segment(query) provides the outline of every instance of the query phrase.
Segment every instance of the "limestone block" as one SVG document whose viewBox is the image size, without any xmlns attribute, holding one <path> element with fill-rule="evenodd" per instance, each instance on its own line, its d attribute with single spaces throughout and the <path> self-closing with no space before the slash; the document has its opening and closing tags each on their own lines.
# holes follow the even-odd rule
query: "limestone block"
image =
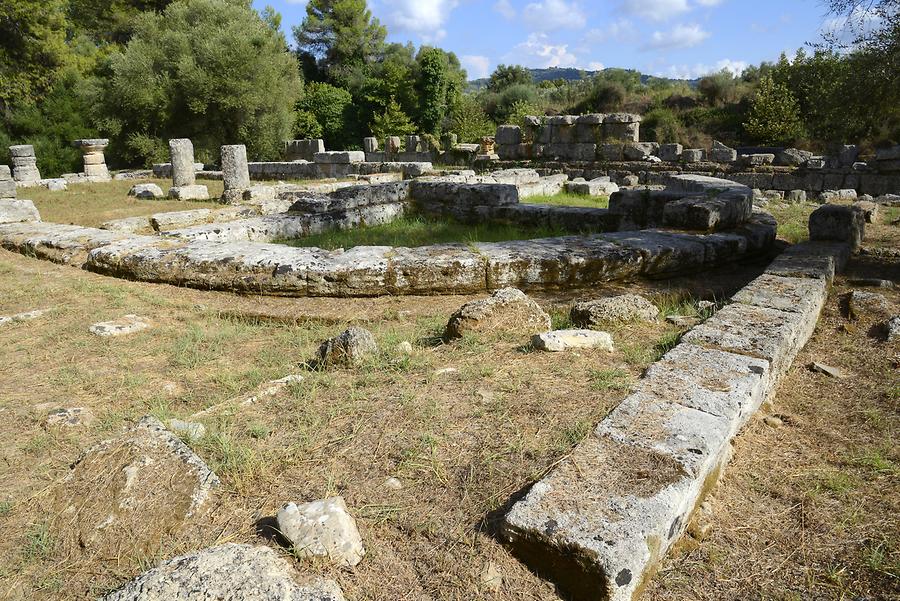
<svg viewBox="0 0 900 601">
<path fill-rule="evenodd" d="M 373 153 L 378 151 L 378 139 L 373 137 L 367 137 L 363 139 L 363 149 L 365 153 Z"/>
<path fill-rule="evenodd" d="M 237 192 L 241 194 L 250 187 L 250 178 L 245 145 L 225 145 L 221 147 L 221 162 L 223 175 L 224 191 Z"/>
<path fill-rule="evenodd" d="M 900 145 L 890 147 L 877 149 L 876 154 L 876 161 L 892 161 L 900 159 Z"/>
<path fill-rule="evenodd" d="M 152 327 L 146 319 L 133 314 L 129 314 L 120 319 L 106 322 L 102 322 L 94 324 L 89 327 L 89 331 L 93 334 L 103 337 L 117 337 L 132 334 Z"/>
<path fill-rule="evenodd" d="M 278 511 L 277 518 L 279 532 L 292 543 L 295 554 L 304 557 L 327 557 L 332 561 L 344 567 L 354 567 L 364 558 L 365 550 L 355 520 L 349 513 L 343 497 L 334 497 L 299 505 L 290 502 Z"/>
<path fill-rule="evenodd" d="M 59 178 L 52 178 L 48 179 L 42 180 L 42 185 L 47 188 L 48 191 L 55 191 L 55 192 L 67 190 L 67 183 L 65 179 Z"/>
<path fill-rule="evenodd" d="M 398 154 L 401 150 L 401 141 L 399 136 L 391 136 L 385 139 L 385 152 L 390 156 Z"/>
<path fill-rule="evenodd" d="M 290 563 L 268 547 L 229 543 L 171 559 L 140 575 L 117 590 L 103 597 L 102 601 L 170 601 L 225 600 L 334 601 L 345 601 L 337 584 L 330 580 L 314 579 L 301 584 L 297 573 Z"/>
<path fill-rule="evenodd" d="M 852 250 L 856 250 L 860 247 L 865 235 L 865 215 L 859 208 L 851 206 L 825 204 L 812 213 L 809 219 L 810 241 L 835 241 L 849 243 Z"/>
<path fill-rule="evenodd" d="M 320 164 L 348 164 L 365 162 L 365 153 L 362 151 L 329 151 L 314 154 L 314 162 Z"/>
<path fill-rule="evenodd" d="M 631 143 L 623 144 L 623 154 L 625 159 L 633 161 L 645 160 L 647 157 L 651 156 L 654 151 L 654 147 L 652 143 L 646 143 L 635 142 Z"/>
<path fill-rule="evenodd" d="M 658 318 L 660 311 L 656 306 L 644 297 L 634 294 L 620 295 L 576 303 L 572 308 L 570 316 L 573 323 L 590 328 L 595 328 L 617 323 L 643 321 L 651 321 Z"/>
<path fill-rule="evenodd" d="M 173 531 L 208 509 L 210 500 L 220 480 L 197 455 L 155 418 L 147 416 L 118 437 L 101 442 L 87 451 L 73 466 L 69 474 L 53 491 L 54 515 L 62 516 L 56 533 L 57 543 L 74 554 L 90 553 L 105 557 L 128 553 L 153 552 L 162 532 Z"/>
<path fill-rule="evenodd" d="M 661 144 L 659 148 L 658 155 L 663 161 L 676 162 L 680 160 L 684 150 L 682 145 L 677 143 L 672 143 L 668 144 Z"/>
<path fill-rule="evenodd" d="M 11 179 L 3 180 L 5 179 L 0 179 L 0 199 L 15 199 L 17 195 L 17 189 L 15 181 Z"/>
<path fill-rule="evenodd" d="M 803 166 L 807 161 L 813 157 L 813 153 L 808 151 L 801 150 L 793 148 L 789 148 L 781 151 L 776 155 L 776 164 L 786 166 Z"/>
<path fill-rule="evenodd" d="M 171 187 L 168 194 L 170 198 L 178 200 L 209 200 L 209 193 L 206 185 L 193 185 L 175 186 Z"/>
<path fill-rule="evenodd" d="M 855 145 L 841 145 L 838 150 L 838 159 L 841 166 L 851 166 L 856 163 L 859 156 L 859 148 Z"/>
<path fill-rule="evenodd" d="M 720 142 L 714 140 L 712 148 L 709 153 L 709 159 L 715 162 L 728 163 L 735 162 L 737 158 L 737 151 L 734 149 L 726 146 Z"/>
<path fill-rule="evenodd" d="M 785 196 L 785 200 L 790 203 L 804 203 L 807 199 L 807 195 L 805 190 L 797 189 L 795 190 L 790 190 Z"/>
<path fill-rule="evenodd" d="M 192 142 L 188 139 L 170 139 L 169 144 L 172 168 L 173 185 L 176 187 L 189 186 L 193 186 L 195 183 L 194 152 Z"/>
<path fill-rule="evenodd" d="M 379 351 L 373 335 L 367 330 L 363 328 L 352 326 L 336 337 L 323 342 L 318 349 L 317 360 L 321 365 L 358 365 L 369 359 Z"/>
<path fill-rule="evenodd" d="M 766 153 L 758 153 L 754 154 L 743 155 L 739 158 L 739 162 L 742 166 L 751 167 L 755 167 L 771 165 L 775 159 L 775 155 Z"/>
<path fill-rule="evenodd" d="M 683 198 L 666 204 L 663 211 L 663 226 L 689 230 L 712 231 L 734 228 L 748 220 L 752 212 L 752 198 L 746 195 L 737 193 L 724 193 L 712 198 L 708 196 L 696 196 Z"/>
<path fill-rule="evenodd" d="M 685 149 L 682 153 L 681 158 L 683 162 L 688 163 L 694 163 L 703 161 L 705 158 L 705 151 L 702 149 Z"/>
<path fill-rule="evenodd" d="M 9 154 L 13 159 L 23 157 L 34 157 L 35 155 L 34 147 L 31 145 L 14 145 L 9 147 Z"/>
<path fill-rule="evenodd" d="M 31 200 L 18 199 L 0 199 L 0 223 L 4 224 L 8 223 L 31 222 L 40 222 L 40 216 L 37 209 Z"/>
<path fill-rule="evenodd" d="M 145 183 L 141 184 L 136 184 L 129 190 L 128 195 L 141 199 L 161 199 L 165 197 L 163 191 L 157 184 L 151 183 Z"/>
<path fill-rule="evenodd" d="M 605 160 L 610 161 L 622 161 L 624 157 L 624 148 L 623 144 L 606 143 L 600 145 L 599 152 L 600 156 Z"/>
<path fill-rule="evenodd" d="M 823 279 L 796 277 L 786 277 L 767 273 L 760 276 L 736 293 L 731 301 L 754 306 L 792 312 L 817 314 L 827 292 L 827 282 Z"/>
<path fill-rule="evenodd" d="M 532 345 L 535 349 L 552 352 L 561 352 L 576 349 L 597 349 L 612 352 L 614 349 L 612 337 L 606 332 L 591 330 L 568 329 L 570 330 L 559 330 L 537 334 L 532 337 Z"/>
<path fill-rule="evenodd" d="M 498 145 L 519 145 L 522 141 L 522 132 L 520 127 L 515 125 L 502 125 L 497 127 L 495 140 Z"/>
<path fill-rule="evenodd" d="M 505 288 L 496 291 L 489 298 L 472 301 L 464 305 L 452 315 L 445 329 L 445 339 L 459 338 L 469 333 L 519 332 L 529 337 L 537 332 L 547 331 L 551 329 L 551 321 L 549 315 L 541 309 L 539 305 L 516 288 Z"/>
</svg>

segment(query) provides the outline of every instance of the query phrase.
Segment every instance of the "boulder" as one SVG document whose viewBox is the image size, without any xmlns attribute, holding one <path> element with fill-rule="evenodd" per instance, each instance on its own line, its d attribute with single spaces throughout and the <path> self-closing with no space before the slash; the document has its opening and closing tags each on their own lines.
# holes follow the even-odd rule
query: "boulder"
<svg viewBox="0 0 900 601">
<path fill-rule="evenodd" d="M 169 191 L 169 197 L 178 200 L 209 200 L 209 193 L 206 185 L 196 185 L 173 186 Z"/>
<path fill-rule="evenodd" d="M 163 536 L 177 531 L 189 520 L 207 510 L 219 479 L 196 454 L 154 417 L 147 416 L 120 436 L 101 442 L 84 453 L 54 492 L 52 515 L 56 516 L 53 533 L 65 552 L 76 554 L 88 553 L 103 557 L 123 557 L 155 552 Z"/>
<path fill-rule="evenodd" d="M 136 184 L 129 190 L 128 195 L 141 199 L 161 199 L 165 197 L 163 190 L 157 184 L 151 183 L 144 183 L 140 184 Z"/>
<path fill-rule="evenodd" d="M 850 316 L 855 319 L 870 318 L 881 320 L 888 318 L 892 313 L 893 308 L 885 296 L 879 293 L 862 291 L 856 291 L 852 292 L 849 296 L 848 301 L 848 307 Z"/>
<path fill-rule="evenodd" d="M 709 160 L 715 162 L 728 163 L 735 162 L 737 158 L 737 152 L 735 149 L 728 147 L 720 142 L 714 141 L 711 149 L 709 153 Z"/>
<path fill-rule="evenodd" d="M 776 164 L 784 166 L 791 166 L 798 167 L 804 165 L 807 161 L 813 157 L 813 153 L 808 151 L 801 150 L 794 148 L 787 148 L 776 154 Z"/>
<path fill-rule="evenodd" d="M 339 565 L 346 567 L 355 567 L 366 553 L 355 520 L 349 513 L 342 497 L 334 497 L 298 505 L 290 502 L 279 510 L 277 516 L 278 531 L 292 544 L 294 552 L 301 557 L 327 557 Z"/>
<path fill-rule="evenodd" d="M 468 333 L 522 332 L 528 336 L 551 329 L 551 318 L 539 305 L 520 290 L 513 288 L 504 288 L 493 293 L 491 297 L 468 302 L 452 315 L 445 329 L 445 339 L 459 338 Z"/>
<path fill-rule="evenodd" d="M 325 341 L 319 347 L 317 357 L 318 362 L 323 365 L 358 365 L 378 352 L 377 344 L 372 333 L 361 327 L 352 326 L 338 336 Z"/>
<path fill-rule="evenodd" d="M 862 211 L 866 222 L 870 224 L 876 223 L 879 212 L 879 205 L 874 202 L 865 200 L 859 200 L 852 205 Z"/>
<path fill-rule="evenodd" d="M 301 584 L 293 567 L 269 547 L 229 543 L 171 559 L 144 573 L 117 590 L 104 597 L 103 601 L 235 601 L 251 600 L 264 601 L 345 601 L 337 584 L 329 580 L 317 579 Z"/>
<path fill-rule="evenodd" d="M 859 155 L 859 148 L 855 145 L 842 145 L 838 150 L 838 159 L 841 166 L 851 166 L 856 163 Z"/>
<path fill-rule="evenodd" d="M 0 201 L 0 224 L 9 223 L 34 222 L 40 222 L 41 218 L 37 209 L 31 200 L 4 199 Z"/>
<path fill-rule="evenodd" d="M 809 222 L 810 241 L 829 241 L 846 242 L 850 244 L 852 250 L 857 250 L 863 241 L 865 232 L 865 217 L 862 211 L 855 207 L 844 205 L 824 204 L 810 215 Z"/>
<path fill-rule="evenodd" d="M 537 334 L 532 337 L 532 346 L 539 350 L 554 352 L 560 352 L 575 349 L 598 349 L 612 352 L 614 348 L 612 337 L 606 332 L 592 330 L 574 329 L 560 330 Z"/>
<path fill-rule="evenodd" d="M 591 328 L 606 324 L 621 322 L 648 321 L 657 319 L 660 312 L 656 306 L 644 297 L 634 294 L 626 294 L 617 296 L 576 303 L 571 311 L 571 319 L 575 324 Z"/>
</svg>

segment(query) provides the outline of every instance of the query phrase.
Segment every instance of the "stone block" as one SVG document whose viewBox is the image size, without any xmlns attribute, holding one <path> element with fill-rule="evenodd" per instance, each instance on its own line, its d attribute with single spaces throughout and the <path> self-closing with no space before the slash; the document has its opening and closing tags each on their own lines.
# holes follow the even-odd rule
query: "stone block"
<svg viewBox="0 0 900 601">
<path fill-rule="evenodd" d="M 335 497 L 298 505 L 291 502 L 278 511 L 277 520 L 279 532 L 291 542 L 295 553 L 303 557 L 326 557 L 340 566 L 352 568 L 360 562 L 366 553 L 355 520 L 349 513 L 343 497 Z"/>
<path fill-rule="evenodd" d="M 877 149 L 876 154 L 876 161 L 891 161 L 900 159 L 900 145 L 887 148 L 883 148 Z"/>
<path fill-rule="evenodd" d="M 562 352 L 575 349 L 597 349 L 612 352 L 614 349 L 612 337 L 606 332 L 591 330 L 575 330 L 571 329 L 547 332 L 534 335 L 531 342 L 535 349 L 551 352 Z"/>
<path fill-rule="evenodd" d="M 189 187 L 195 184 L 194 152 L 191 140 L 187 139 L 170 139 L 169 144 L 172 168 L 173 185 L 176 187 Z"/>
<path fill-rule="evenodd" d="M 684 163 L 695 163 L 703 161 L 705 158 L 705 151 L 702 149 L 685 149 L 682 153 L 681 158 Z"/>
<path fill-rule="evenodd" d="M 238 195 L 238 199 L 242 198 L 243 191 L 249 189 L 250 185 L 250 178 L 245 145 L 226 145 L 221 147 L 221 161 L 223 176 L 224 190 Z"/>
<path fill-rule="evenodd" d="M 374 137 L 367 137 L 363 139 L 363 148 L 365 153 L 373 153 L 378 151 L 378 139 Z"/>
<path fill-rule="evenodd" d="M 654 152 L 654 147 L 653 143 L 630 142 L 623 145 L 623 155 L 625 160 L 636 161 L 644 160 Z"/>
<path fill-rule="evenodd" d="M 34 157 L 35 155 L 34 147 L 31 145 L 14 145 L 9 147 L 9 153 L 12 158 L 29 157 Z"/>
<path fill-rule="evenodd" d="M 734 228 L 748 220 L 752 212 L 752 200 L 750 196 L 738 193 L 725 193 L 714 197 L 702 196 L 686 197 L 666 204 L 663 211 L 663 226 L 689 230 L 712 231 Z"/>
<path fill-rule="evenodd" d="M 796 167 L 803 166 L 809 159 L 813 157 L 813 153 L 808 151 L 801 150 L 794 148 L 789 148 L 782 150 L 776 154 L 776 164 L 784 166 L 791 166 Z"/>
<path fill-rule="evenodd" d="M 856 163 L 859 156 L 859 148 L 855 145 L 843 145 L 838 148 L 838 159 L 841 166 L 851 166 Z"/>
<path fill-rule="evenodd" d="M 497 145 L 519 145 L 522 141 L 522 131 L 520 127 L 516 125 L 502 125 L 497 127 L 495 140 Z"/>
<path fill-rule="evenodd" d="M 737 152 L 735 149 L 728 147 L 720 142 L 714 140 L 712 148 L 708 154 L 710 160 L 714 162 L 727 163 L 735 162 L 737 158 Z"/>
<path fill-rule="evenodd" d="M 758 153 L 756 154 L 749 154 L 740 156 L 738 161 L 740 165 L 747 167 L 756 167 L 772 165 L 775 159 L 775 155 L 767 153 Z"/>
<path fill-rule="evenodd" d="M 859 249 L 864 238 L 865 232 L 865 217 L 863 211 L 853 206 L 825 204 L 811 214 L 809 220 L 810 241 L 834 241 L 848 243 L 853 251 Z"/>
<path fill-rule="evenodd" d="M 28 222 L 40 222 L 41 218 L 37 209 L 31 200 L 4 199 L 0 199 L 0 224 Z"/>
<path fill-rule="evenodd" d="M 11 179 L 0 179 L 0 199 L 15 199 L 17 195 L 17 189 L 15 181 Z"/>
<path fill-rule="evenodd" d="M 624 144 L 606 143 L 599 146 L 599 153 L 601 158 L 607 161 L 622 161 L 624 157 Z"/>
<path fill-rule="evenodd" d="M 684 150 L 682 145 L 677 143 L 671 143 L 669 144 L 661 144 L 658 151 L 658 155 L 661 160 L 671 162 L 676 162 L 680 160 Z"/>
<path fill-rule="evenodd" d="M 194 184 L 195 185 L 175 186 L 171 187 L 168 194 L 170 198 L 178 200 L 209 200 L 209 194 L 207 186 Z"/>
<path fill-rule="evenodd" d="M 807 198 L 806 190 L 796 189 L 788 191 L 785 196 L 785 200 L 790 203 L 801 203 L 806 202 Z"/>
</svg>

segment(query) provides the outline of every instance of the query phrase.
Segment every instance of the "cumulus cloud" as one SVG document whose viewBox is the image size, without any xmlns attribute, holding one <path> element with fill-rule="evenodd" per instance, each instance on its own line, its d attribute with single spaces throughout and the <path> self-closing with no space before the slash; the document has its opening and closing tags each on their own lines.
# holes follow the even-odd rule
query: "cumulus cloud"
<svg viewBox="0 0 900 601">
<path fill-rule="evenodd" d="M 665 77 L 683 79 L 694 79 L 725 70 L 736 76 L 740 75 L 749 65 L 746 61 L 740 61 L 729 59 L 723 59 L 712 65 L 700 63 L 692 65 L 671 65 L 665 69 L 659 70 L 654 74 L 658 76 Z"/>
<path fill-rule="evenodd" d="M 466 70 L 469 79 L 478 79 L 487 77 L 491 74 L 490 63 L 490 58 L 480 55 L 464 55 L 460 57 L 461 64 Z"/>
<path fill-rule="evenodd" d="M 647 19 L 657 21 L 663 21 L 686 12 L 691 9 L 686 0 L 622 0 L 621 7 L 625 12 Z"/>
<path fill-rule="evenodd" d="M 586 33 L 585 40 L 591 43 L 603 43 L 611 41 L 626 41 L 636 37 L 637 31 L 632 22 L 627 19 L 619 19 L 606 24 L 602 27 L 594 28 Z"/>
<path fill-rule="evenodd" d="M 518 15 L 515 9 L 512 5 L 509 0 L 497 0 L 493 7 L 494 11 L 500 14 L 505 18 L 509 20 L 513 19 Z"/>
<path fill-rule="evenodd" d="M 710 7 L 716 6 L 722 3 L 723 0 L 696 0 L 697 4 L 701 6 Z"/>
<path fill-rule="evenodd" d="M 567 2 L 563 0 L 542 0 L 526 5 L 523 11 L 523 20 L 536 31 L 548 31 L 562 29 L 577 29 L 585 26 L 586 17 L 576 2 Z"/>
<path fill-rule="evenodd" d="M 526 41 L 515 46 L 510 53 L 503 58 L 505 62 L 538 68 L 559 67 L 574 67 L 578 61 L 577 57 L 568 50 L 568 45 L 551 43 L 547 35 L 542 33 L 532 33 Z"/>
<path fill-rule="evenodd" d="M 649 42 L 645 45 L 645 49 L 672 49 L 689 48 L 699 44 L 710 37 L 710 33 L 704 30 L 696 23 L 691 25 L 677 25 L 669 31 L 656 31 L 652 34 Z"/>
<path fill-rule="evenodd" d="M 395 0 L 390 3 L 391 8 L 385 19 L 390 27 L 419 35 L 425 42 L 433 42 L 441 40 L 446 34 L 443 26 L 453 9 L 457 8 L 458 0 Z"/>
</svg>

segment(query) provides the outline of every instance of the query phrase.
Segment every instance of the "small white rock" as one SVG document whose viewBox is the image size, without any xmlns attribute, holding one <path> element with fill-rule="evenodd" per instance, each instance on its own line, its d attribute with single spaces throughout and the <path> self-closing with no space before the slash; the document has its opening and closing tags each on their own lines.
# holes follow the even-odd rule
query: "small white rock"
<svg viewBox="0 0 900 601">
<path fill-rule="evenodd" d="M 493 562 L 489 562 L 483 569 L 481 573 L 481 584 L 487 589 L 494 592 L 498 591 L 502 588 L 503 580 L 502 575 L 497 567 Z"/>
<path fill-rule="evenodd" d="M 317 556 L 327 557 L 340 565 L 351 567 L 356 566 L 366 553 L 354 518 L 349 513 L 343 498 L 339 496 L 300 505 L 289 503 L 280 510 L 277 515 L 278 530 L 292 543 L 295 552 L 302 557 Z"/>
<path fill-rule="evenodd" d="M 206 427 L 201 423 L 184 421 L 177 419 L 169 419 L 166 427 L 181 438 L 191 440 L 196 440 L 204 437 L 206 433 Z"/>
<path fill-rule="evenodd" d="M 72 408 L 62 408 L 50 412 L 46 420 L 48 426 L 58 426 L 69 427 L 87 425 L 93 422 L 94 418 L 92 411 L 88 408 L 78 407 Z"/>
<path fill-rule="evenodd" d="M 384 482 L 384 486 L 389 489 L 394 490 L 399 490 L 403 488 L 402 482 L 398 479 L 394 477 L 388 477 Z"/>
<path fill-rule="evenodd" d="M 396 350 L 398 354 L 403 355 L 411 355 L 413 351 L 413 348 L 410 342 L 406 341 L 402 341 L 397 345 Z"/>
<path fill-rule="evenodd" d="M 612 352 L 614 348 L 612 338 L 609 333 L 593 330 L 558 330 L 535 335 L 532 339 L 532 344 L 536 349 L 554 352 L 560 352 L 573 349 L 598 349 Z"/>
<path fill-rule="evenodd" d="M 446 368 L 442 368 L 435 371 L 434 374 L 436 376 L 441 376 L 455 374 L 459 371 L 457 368 L 448 367 Z"/>
</svg>

